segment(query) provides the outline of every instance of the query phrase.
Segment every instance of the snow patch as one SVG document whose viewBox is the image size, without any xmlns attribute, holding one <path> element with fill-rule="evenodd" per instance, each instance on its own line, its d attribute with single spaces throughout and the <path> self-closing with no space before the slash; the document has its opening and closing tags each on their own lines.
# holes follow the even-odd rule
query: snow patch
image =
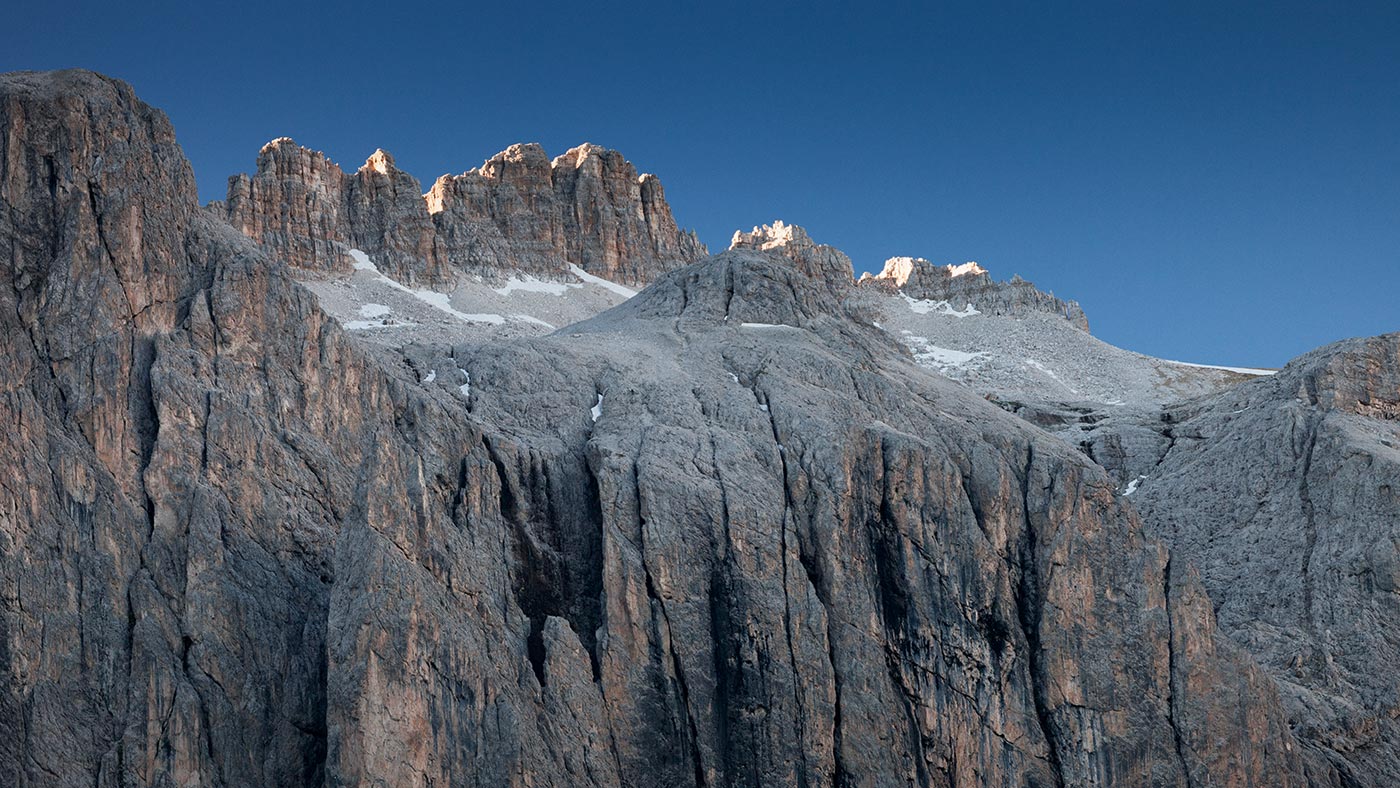
<svg viewBox="0 0 1400 788">
<path fill-rule="evenodd" d="M 385 305 L 374 303 L 369 303 L 362 305 L 359 309 L 359 313 L 362 317 L 371 318 L 381 317 L 391 313 L 392 309 Z"/>
<path fill-rule="evenodd" d="M 1242 374 L 1258 376 L 1270 376 L 1275 374 L 1278 370 L 1258 368 L 1249 368 L 1202 364 L 1163 359 L 1165 363 L 1195 368 L 1214 369 L 1228 371 Z"/>
<path fill-rule="evenodd" d="M 423 380 L 424 383 L 430 383 L 436 380 L 436 369 L 430 371 L 428 374 Z"/>
<path fill-rule="evenodd" d="M 571 263 L 568 270 L 583 281 L 609 290 L 626 298 L 630 298 L 636 295 L 637 291 L 589 273 L 580 267 Z"/>
<path fill-rule="evenodd" d="M 945 373 L 956 371 L 967 371 L 975 369 L 991 357 L 988 352 L 967 352 L 935 346 L 928 338 L 914 335 L 908 331 L 904 331 L 903 341 L 910 350 L 916 362 L 923 366 L 932 368 Z"/>
<path fill-rule="evenodd" d="M 741 324 L 741 328 L 778 329 L 800 330 L 793 326 L 782 324 L 778 324 L 755 322 L 745 322 Z"/>
<path fill-rule="evenodd" d="M 1131 496 L 1138 489 L 1141 482 L 1148 478 L 1144 475 L 1141 475 L 1130 481 L 1122 495 L 1125 496 Z"/>
<path fill-rule="evenodd" d="M 515 292 L 523 292 L 542 293 L 557 296 L 565 295 L 569 289 L 583 288 L 582 284 L 546 282 L 529 275 L 512 275 L 502 287 L 494 290 L 501 295 L 508 296 Z"/>
<path fill-rule="evenodd" d="M 555 330 L 556 326 L 538 318 L 523 313 L 521 314 L 515 314 L 510 317 L 513 319 L 540 325 L 551 330 Z"/>
<path fill-rule="evenodd" d="M 458 371 L 464 376 L 464 382 L 459 386 L 459 390 L 462 395 L 469 398 L 470 397 L 471 383 L 471 377 L 468 371 L 459 367 Z"/>
<path fill-rule="evenodd" d="M 914 299 L 901 291 L 901 295 L 909 306 L 910 310 L 918 314 L 925 314 L 934 313 L 961 318 L 981 314 L 970 302 L 961 310 L 954 309 L 948 301 L 935 301 L 927 299 Z"/>
<path fill-rule="evenodd" d="M 603 400 L 603 396 L 600 392 L 597 396 L 597 401 L 594 406 L 590 409 L 591 420 L 596 423 L 601 416 Z"/>
<path fill-rule="evenodd" d="M 452 307 L 448 294 L 425 289 L 412 289 L 378 271 L 377 267 L 362 250 L 352 249 L 348 252 L 354 261 L 354 269 L 372 272 L 378 281 L 400 291 L 413 296 L 419 300 L 441 311 L 467 322 L 478 322 L 499 325 L 505 323 L 505 318 L 495 314 L 473 314 L 461 312 Z"/>
<path fill-rule="evenodd" d="M 452 307 L 448 294 L 427 290 L 409 290 L 405 288 L 406 292 L 409 292 L 421 301 L 463 321 L 486 323 L 494 325 L 501 325 L 505 323 L 505 318 L 498 314 L 482 313 L 484 314 L 466 313 L 462 312 Z"/>
<path fill-rule="evenodd" d="M 367 270 L 373 272 L 378 273 L 377 267 L 370 259 L 365 252 L 357 249 L 351 249 L 348 253 L 353 261 L 352 265 L 355 270 Z"/>
<path fill-rule="evenodd" d="M 373 319 L 348 321 L 342 324 L 343 328 L 349 331 L 359 331 L 383 328 L 408 328 L 415 327 L 419 324 L 405 321 L 396 321 L 391 318 L 380 317 Z"/>
</svg>

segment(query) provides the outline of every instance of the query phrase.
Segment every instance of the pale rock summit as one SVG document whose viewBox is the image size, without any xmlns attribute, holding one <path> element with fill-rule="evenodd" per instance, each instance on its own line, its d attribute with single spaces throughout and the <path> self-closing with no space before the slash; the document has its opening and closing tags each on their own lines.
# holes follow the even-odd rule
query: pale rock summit
<svg viewBox="0 0 1400 788">
<path fill-rule="evenodd" d="M 874 275 L 866 274 L 861 277 L 861 285 L 896 289 L 912 299 L 949 302 L 955 309 L 973 305 L 980 313 L 1020 317 L 1034 313 L 1045 313 L 1061 316 L 1086 333 L 1089 329 L 1087 318 L 1077 302 L 1061 300 L 1017 276 L 1006 282 L 995 282 L 988 271 L 974 261 L 958 265 L 938 265 L 922 258 L 895 257 L 888 259 L 881 273 Z"/>
<path fill-rule="evenodd" d="M 541 146 L 533 143 L 513 145 L 477 168 L 457 176 L 440 176 L 424 199 L 453 266 L 461 270 L 515 271 L 548 276 L 566 272 L 563 262 L 576 264 L 587 272 L 621 284 L 638 285 L 654 281 L 661 273 L 702 258 L 708 252 L 693 233 L 679 230 L 658 179 L 648 174 L 640 175 L 619 152 L 586 143 L 550 161 Z"/>
<path fill-rule="evenodd" d="M 887 260 L 882 271 L 876 278 L 891 279 L 900 289 L 909 286 L 917 289 L 923 286 L 923 280 L 930 278 L 939 278 L 943 280 L 971 274 L 984 274 L 988 272 L 977 263 L 971 261 L 958 265 L 938 266 L 923 258 L 901 256 L 891 258 Z M 941 270 L 942 277 L 933 272 Z M 910 280 L 914 280 L 914 284 L 910 285 Z"/>
<path fill-rule="evenodd" d="M 773 224 L 755 227 L 749 232 L 736 231 L 731 239 L 730 250 L 748 249 L 776 253 L 790 260 L 802 272 L 838 291 L 843 291 L 849 288 L 853 280 L 853 267 L 850 258 L 844 253 L 832 246 L 814 243 L 804 228 L 777 220 Z"/>
<path fill-rule="evenodd" d="M 419 181 L 397 168 L 391 155 L 379 149 L 353 174 L 348 175 L 321 152 L 309 150 L 284 137 L 271 141 L 260 150 L 255 174 L 230 177 L 227 200 L 210 206 L 212 211 L 293 267 L 313 272 L 346 272 L 353 266 L 347 250 L 358 248 L 372 255 L 384 270 L 404 282 L 445 282 L 449 273 L 422 200 Z"/>
<path fill-rule="evenodd" d="M 407 283 L 446 284 L 462 273 L 497 277 L 512 271 L 568 280 L 569 264 L 614 282 L 644 285 L 668 270 L 698 260 L 708 252 L 693 233 L 678 229 L 657 178 L 641 174 L 618 152 L 587 143 L 550 161 L 538 144 L 514 145 L 464 175 L 440 177 L 425 196 L 418 180 L 397 167 L 392 156 L 380 148 L 352 175 L 321 154 L 281 137 L 262 147 L 254 174 L 230 177 L 227 200 L 210 205 L 210 209 L 295 268 L 315 274 L 349 272 L 349 249 L 358 249 L 371 256 L 385 273 Z"/>
</svg>

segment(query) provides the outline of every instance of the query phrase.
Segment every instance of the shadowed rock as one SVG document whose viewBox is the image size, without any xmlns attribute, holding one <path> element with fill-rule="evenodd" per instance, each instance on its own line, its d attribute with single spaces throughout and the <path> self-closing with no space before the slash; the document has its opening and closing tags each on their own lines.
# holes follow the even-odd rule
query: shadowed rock
<svg viewBox="0 0 1400 788">
<path fill-rule="evenodd" d="M 1068 446 L 918 366 L 827 287 L 774 256 L 737 250 L 670 272 L 622 306 L 546 338 L 414 351 L 388 360 L 347 337 L 275 259 L 195 205 L 193 182 L 164 116 L 139 102 L 125 85 L 85 72 L 0 77 L 0 198 L 0 335 L 8 371 L 0 406 L 0 646 L 0 774 L 5 784 L 84 785 L 1129 785 L 1304 785 L 1300 758 L 1270 681 L 1217 636 L 1210 604 L 1189 572 L 1149 540 L 1105 473 Z"/>
<path fill-rule="evenodd" d="M 1169 427 L 1172 441 L 1157 466 L 1143 469 L 1143 479 L 1134 499 L 1150 528 L 1170 542 L 1177 559 L 1199 565 L 1223 630 L 1257 657 L 1279 683 L 1294 730 L 1310 752 L 1310 778 L 1320 783 L 1377 786 L 1400 784 L 1400 682 L 1400 496 L 1400 333 L 1335 343 L 1298 358 L 1275 376 L 1236 387 L 1192 408 L 1196 415 L 1183 419 L 1180 408 Z"/>
</svg>

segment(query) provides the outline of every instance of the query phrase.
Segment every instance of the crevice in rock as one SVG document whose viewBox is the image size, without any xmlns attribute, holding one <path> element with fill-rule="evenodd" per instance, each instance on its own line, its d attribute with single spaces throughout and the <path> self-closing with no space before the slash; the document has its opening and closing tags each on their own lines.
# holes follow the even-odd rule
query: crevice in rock
<svg viewBox="0 0 1400 788">
<path fill-rule="evenodd" d="M 213 717 L 210 713 L 206 699 L 194 681 L 191 670 L 190 653 L 193 643 L 192 639 L 186 634 L 181 636 L 181 647 L 180 660 L 181 668 L 197 701 L 198 711 L 201 723 L 201 738 L 210 767 L 218 769 L 215 757 L 212 730 Z M 219 683 L 215 679 L 201 669 L 200 673 L 214 683 Z M 162 739 L 166 739 L 166 733 L 162 730 Z"/>
<path fill-rule="evenodd" d="M 733 775 L 733 750 L 729 735 L 729 712 L 730 684 L 736 661 L 730 651 L 730 629 L 728 580 L 722 567 L 714 567 L 711 572 L 707 588 L 711 645 L 715 683 L 713 700 L 714 724 L 721 749 L 721 758 L 724 775 Z"/>
<path fill-rule="evenodd" d="M 1315 581 L 1311 571 L 1312 560 L 1318 537 L 1315 507 L 1311 494 L 1310 479 L 1314 453 L 1323 416 L 1310 414 L 1305 427 L 1306 433 L 1298 485 L 1299 499 L 1304 516 L 1305 542 L 1301 564 L 1303 587 L 1303 606 L 1306 628 L 1312 637 L 1312 641 L 1320 645 L 1323 641 L 1317 637 L 1314 609 Z M 1313 657 L 1321 661 L 1320 654 Z"/>
<path fill-rule="evenodd" d="M 1173 733 L 1175 750 L 1180 762 L 1187 788 L 1196 788 L 1187 756 L 1187 746 L 1176 718 L 1179 687 L 1178 678 L 1177 650 L 1174 635 L 1174 623 L 1172 615 L 1172 558 L 1169 552 L 1163 567 L 1163 596 L 1167 621 L 1168 671 L 1168 721 Z"/>
<path fill-rule="evenodd" d="M 731 309 L 735 288 L 733 264 L 731 261 L 726 263 L 725 270 L 725 303 L 724 320 L 729 321 Z"/>
<path fill-rule="evenodd" d="M 867 537 L 875 570 L 880 617 L 885 636 L 883 647 L 887 675 L 893 687 L 899 691 L 908 729 L 909 743 L 919 784 L 928 784 L 923 748 L 924 743 L 916 712 L 919 702 L 918 692 L 909 684 L 903 668 L 908 659 L 905 651 L 910 641 L 910 597 L 909 579 L 902 569 L 901 550 L 903 536 L 898 530 L 898 520 L 891 499 L 891 470 L 888 451 L 882 441 L 880 455 L 880 501 L 878 517 L 867 522 Z"/>
<path fill-rule="evenodd" d="M 542 686 L 546 678 L 543 668 L 546 655 L 541 631 L 547 617 L 556 616 L 568 622 L 587 654 L 593 682 L 600 681 L 601 669 L 596 630 L 601 616 L 603 588 L 602 508 L 598 480 L 585 456 L 553 457 L 532 452 L 521 454 L 483 434 L 481 439 L 498 478 L 500 516 L 508 529 L 511 557 L 509 568 L 513 597 L 532 625 L 525 648 Z M 459 471 L 454 507 L 458 512 L 467 502 L 466 460 Z"/>
<path fill-rule="evenodd" d="M 664 601 L 656 589 L 650 570 L 646 567 L 643 559 L 646 592 L 649 599 L 660 613 L 662 622 L 666 629 L 666 638 L 668 646 L 668 655 L 675 678 L 677 691 L 687 727 L 685 732 L 696 786 L 705 786 L 706 782 L 699 744 L 698 729 L 691 703 L 689 690 L 682 661 L 675 647 L 674 635 Z"/>
<path fill-rule="evenodd" d="M 499 510 L 503 519 L 512 522 L 517 518 L 517 505 L 515 496 L 511 489 L 510 479 L 504 462 L 494 446 L 489 436 L 483 434 L 482 441 L 489 458 L 496 470 L 499 484 Z"/>
<path fill-rule="evenodd" d="M 1022 478 L 1022 507 L 1024 520 L 1019 559 L 1020 569 L 1016 600 L 1023 635 L 1027 645 L 1027 665 L 1037 720 L 1046 744 L 1048 761 L 1057 786 L 1064 788 L 1065 783 L 1059 750 L 1059 745 L 1045 692 L 1045 668 L 1041 660 L 1041 642 L 1039 634 L 1040 598 L 1040 580 L 1036 554 L 1038 539 L 1030 504 L 1030 491 L 1036 459 L 1034 445 L 1028 443 Z"/>
<path fill-rule="evenodd" d="M 543 641 L 542 632 L 545 619 L 544 615 L 530 615 L 530 629 L 527 639 L 527 658 L 540 686 L 544 687 L 546 683 L 546 673 L 544 667 L 546 656 L 546 649 Z"/>
<path fill-rule="evenodd" d="M 788 532 L 796 510 L 792 492 L 786 450 L 781 438 L 771 404 L 765 401 L 765 412 L 768 418 L 771 433 L 780 462 L 784 502 L 783 513 L 780 524 L 781 578 L 784 600 L 784 628 L 790 668 L 793 676 L 793 692 L 801 750 L 800 755 L 802 767 L 799 773 L 799 785 L 804 784 L 810 769 L 807 759 L 808 736 L 805 724 L 805 705 L 801 694 L 802 678 L 797 663 L 792 625 L 791 599 L 792 593 L 789 583 L 788 561 L 789 557 Z M 732 296 L 732 264 L 728 269 Z"/>
</svg>

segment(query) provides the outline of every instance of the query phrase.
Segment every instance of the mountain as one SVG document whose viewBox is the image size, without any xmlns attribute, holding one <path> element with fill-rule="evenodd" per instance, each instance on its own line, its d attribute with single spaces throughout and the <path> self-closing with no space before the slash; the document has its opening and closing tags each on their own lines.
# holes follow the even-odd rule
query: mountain
<svg viewBox="0 0 1400 788">
<path fill-rule="evenodd" d="M 1332 780 L 1347 785 L 1400 785 L 1400 686 L 1395 679 L 1400 673 L 1400 498 L 1400 333 L 1336 343 L 1297 358 L 1275 376 L 1243 385 L 1171 412 L 1169 443 L 1155 464 L 1133 468 L 1136 489 L 1132 498 L 1148 528 L 1173 544 L 1174 554 L 1198 567 L 1224 631 L 1252 652 L 1280 686 L 1295 730 Z"/>
<path fill-rule="evenodd" d="M 348 249 L 363 250 L 389 276 L 411 283 L 442 284 L 456 272 L 486 273 L 523 272 L 535 275 L 567 275 L 566 260 L 593 274 L 630 285 L 650 281 L 670 269 L 702 258 L 707 252 L 694 235 L 678 229 L 659 182 L 653 175 L 640 175 L 619 153 L 586 143 L 551 161 L 538 144 L 514 145 L 465 174 L 440 177 L 425 196 L 416 179 L 397 168 L 391 155 L 379 149 L 354 174 L 347 174 L 323 155 L 282 137 L 262 147 L 254 174 L 230 177 L 227 200 L 212 204 L 209 209 L 291 265 L 310 272 L 347 272 L 354 267 Z"/>
<path fill-rule="evenodd" d="M 450 187 L 515 206 L 504 213 L 430 210 L 425 225 L 390 158 L 373 156 L 363 184 L 314 158 L 248 179 L 252 203 L 197 206 L 192 174 L 167 119 L 121 82 L 84 71 L 0 75 L 0 329 L 0 417 L 0 741 L 0 783 L 19 785 L 1384 785 L 1396 745 L 1390 728 L 1348 716 L 1345 730 L 1374 731 L 1358 757 L 1316 716 L 1299 716 L 1299 688 L 1343 696 L 1334 684 L 1283 680 L 1280 665 L 1240 621 L 1293 621 L 1246 604 L 1228 607 L 1209 530 L 1238 526 L 1239 517 L 1196 518 L 1165 490 L 1192 456 L 1173 446 L 1134 494 L 1080 446 L 1037 426 L 1037 415 L 1080 406 L 1053 393 L 1017 405 L 929 368 L 893 320 L 948 346 L 942 328 L 984 325 L 986 341 L 1006 355 L 1037 326 L 1091 339 L 1079 314 L 1021 283 L 908 293 L 894 275 L 856 284 L 846 256 L 786 224 L 739 234 L 732 250 L 690 261 L 658 246 L 611 244 L 607 222 L 568 224 L 569 205 L 601 205 L 586 169 L 634 175 L 593 148 L 513 184 L 511 155 Z M 1247 382 L 1201 370 L 1203 396 L 1182 405 L 1157 387 L 1102 428 L 1191 407 L 1203 421 L 1243 396 L 1274 404 L 1285 391 L 1313 392 L 1306 418 L 1348 432 L 1253 491 L 1285 513 L 1302 480 L 1318 535 L 1343 530 L 1349 491 L 1366 491 L 1369 585 L 1338 575 L 1356 556 L 1316 558 L 1329 574 L 1308 593 L 1368 609 L 1381 624 L 1395 611 L 1381 536 L 1396 516 L 1387 476 L 1372 492 L 1360 452 L 1383 453 L 1396 410 L 1396 346 L 1383 339 L 1271 377 Z M 1202 451 L 1225 474 L 1241 437 L 1201 427 Z M 1363 644 L 1395 653 L 1384 633 L 1327 647 L 1361 667 Z M 1383 661 L 1354 702 L 1379 720 Z M 1297 570 L 1284 550 L 1260 554 L 1250 576 Z M 564 227 L 559 256 L 544 251 L 538 227 Z M 1275 441 L 1281 422 L 1262 419 L 1242 432 Z M 648 236 L 678 238 L 640 208 Z M 539 324 L 540 308 L 561 314 L 559 330 Z M 442 249 L 508 250 L 470 259 Z"/>
</svg>

